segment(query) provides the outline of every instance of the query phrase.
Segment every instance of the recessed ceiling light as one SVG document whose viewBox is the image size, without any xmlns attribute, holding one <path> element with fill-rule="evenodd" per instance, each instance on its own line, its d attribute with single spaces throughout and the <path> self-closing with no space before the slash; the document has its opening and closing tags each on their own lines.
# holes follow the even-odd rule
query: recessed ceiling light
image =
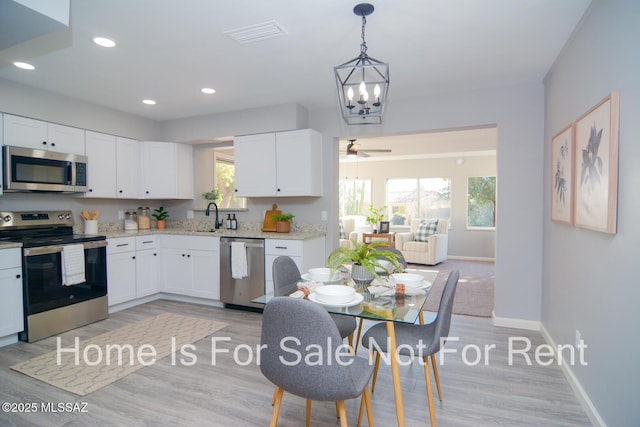
<svg viewBox="0 0 640 427">
<path fill-rule="evenodd" d="M 202 88 L 201 91 L 206 94 L 214 94 L 216 92 L 215 89 L 211 88 Z"/>
<path fill-rule="evenodd" d="M 113 47 L 117 44 L 112 40 L 107 38 L 101 37 L 96 37 L 92 40 L 98 45 L 104 47 Z"/>
<path fill-rule="evenodd" d="M 34 70 L 35 68 L 34 66 L 28 63 L 22 62 L 14 62 L 13 64 L 17 67 L 22 69 L 29 70 Z"/>
<path fill-rule="evenodd" d="M 145 99 L 142 101 L 144 104 L 151 105 L 155 105 L 156 103 L 156 101 L 149 99 Z"/>
</svg>

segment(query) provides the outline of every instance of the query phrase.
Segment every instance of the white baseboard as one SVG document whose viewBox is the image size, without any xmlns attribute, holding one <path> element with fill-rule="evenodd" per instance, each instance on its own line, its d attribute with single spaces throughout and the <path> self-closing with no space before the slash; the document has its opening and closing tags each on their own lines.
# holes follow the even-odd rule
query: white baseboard
<svg viewBox="0 0 640 427">
<path fill-rule="evenodd" d="M 474 261 L 495 262 L 495 258 L 487 257 L 479 257 L 459 256 L 453 256 L 447 255 L 447 260 L 461 260 Z"/>
<path fill-rule="evenodd" d="M 18 342 L 18 335 L 19 334 L 16 333 L 9 335 L 0 338 L 0 347 L 2 347 L 13 344 Z"/>
<path fill-rule="evenodd" d="M 605 427 L 607 426 L 605 422 L 600 415 L 598 411 L 572 370 L 570 364 L 566 363 L 562 363 L 560 366 L 562 371 L 577 397 L 587 414 L 587 415 L 594 426 Z M 554 351 L 558 348 L 555 342 L 543 325 L 541 323 L 540 331 L 547 344 L 549 344 Z"/>
<path fill-rule="evenodd" d="M 499 317 L 496 316 L 495 311 L 492 311 L 492 317 L 494 326 L 501 327 L 521 329 L 539 331 L 541 325 L 539 321 L 526 320 L 522 319 Z"/>
</svg>

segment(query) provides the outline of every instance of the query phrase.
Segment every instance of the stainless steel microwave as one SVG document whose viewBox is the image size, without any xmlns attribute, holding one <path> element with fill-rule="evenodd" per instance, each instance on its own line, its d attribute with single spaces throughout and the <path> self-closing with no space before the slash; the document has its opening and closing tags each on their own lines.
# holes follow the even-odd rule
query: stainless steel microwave
<svg viewBox="0 0 640 427">
<path fill-rule="evenodd" d="M 3 151 L 4 167 L 4 175 L 3 179 L 5 192 L 24 192 L 35 191 L 58 192 L 69 192 L 74 193 L 87 191 L 87 156 L 11 146 L 5 146 Z"/>
</svg>

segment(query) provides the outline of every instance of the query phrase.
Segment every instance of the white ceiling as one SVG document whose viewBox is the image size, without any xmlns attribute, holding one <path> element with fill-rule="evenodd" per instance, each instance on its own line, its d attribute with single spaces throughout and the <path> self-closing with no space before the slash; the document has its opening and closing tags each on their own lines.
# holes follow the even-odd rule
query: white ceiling
<svg viewBox="0 0 640 427">
<path fill-rule="evenodd" d="M 311 110 L 336 106 L 337 98 L 332 67 L 351 59 L 359 53 L 361 20 L 351 12 L 357 1 L 331 0 L 71 0 L 71 34 L 69 46 L 39 54 L 33 42 L 0 51 L 0 77 L 159 121 L 295 102 Z M 366 34 L 369 54 L 377 59 L 387 61 L 391 69 L 390 101 L 436 93 L 503 86 L 541 81 L 588 6 L 589 0 L 373 0 L 376 10 L 368 19 Z M 287 30 L 288 36 L 242 45 L 225 36 L 225 31 L 274 19 Z M 98 48 L 91 39 L 98 35 L 113 38 L 119 45 L 112 49 Z M 15 60 L 31 62 L 37 69 L 29 72 L 10 65 Z M 215 88 L 217 93 L 209 97 L 199 92 L 204 85 Z M 159 102 L 154 107 L 141 104 L 142 98 L 151 98 Z"/>
</svg>

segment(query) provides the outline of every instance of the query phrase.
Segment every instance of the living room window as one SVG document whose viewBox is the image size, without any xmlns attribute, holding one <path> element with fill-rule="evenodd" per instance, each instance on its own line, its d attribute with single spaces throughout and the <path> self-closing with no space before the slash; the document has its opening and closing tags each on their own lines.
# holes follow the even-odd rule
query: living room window
<svg viewBox="0 0 640 427">
<path fill-rule="evenodd" d="M 433 178 L 387 179 L 386 204 L 389 210 L 388 215 L 392 226 L 406 226 L 415 220 L 431 218 L 451 219 L 451 179 L 447 177 Z"/>
<path fill-rule="evenodd" d="M 367 179 L 363 180 L 357 179 L 344 179 L 339 181 L 339 201 L 340 217 L 351 216 L 366 216 L 368 207 L 371 206 L 371 180 Z"/>
<path fill-rule="evenodd" d="M 467 228 L 482 229 L 495 229 L 496 223 L 496 176 L 482 176 L 480 177 L 468 177 L 467 184 Z"/>
</svg>

